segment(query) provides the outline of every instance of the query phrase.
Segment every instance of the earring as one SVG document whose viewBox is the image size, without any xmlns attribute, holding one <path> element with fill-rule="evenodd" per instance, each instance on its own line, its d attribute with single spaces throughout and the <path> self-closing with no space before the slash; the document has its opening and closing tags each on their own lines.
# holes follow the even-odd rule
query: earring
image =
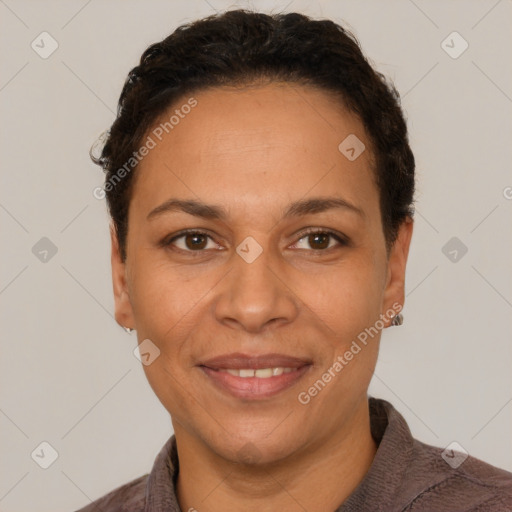
<svg viewBox="0 0 512 512">
<path fill-rule="evenodd" d="M 125 330 L 128 334 L 132 334 L 131 333 L 134 329 L 128 327 L 124 327 Z"/>
<path fill-rule="evenodd" d="M 391 326 L 399 326 L 403 324 L 403 317 L 402 313 L 398 313 L 398 314 L 394 316 L 391 322 Z"/>
</svg>

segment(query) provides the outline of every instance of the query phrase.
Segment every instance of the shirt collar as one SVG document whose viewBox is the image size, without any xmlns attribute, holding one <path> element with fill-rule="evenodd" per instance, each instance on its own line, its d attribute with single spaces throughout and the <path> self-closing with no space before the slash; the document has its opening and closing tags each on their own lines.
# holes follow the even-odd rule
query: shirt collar
<svg viewBox="0 0 512 512">
<path fill-rule="evenodd" d="M 175 436 L 173 435 L 166 443 L 157 456 L 146 485 L 145 505 L 144 512 L 181 512 L 177 499 L 176 492 L 176 485 L 179 468 L 179 463 Z"/>
<path fill-rule="evenodd" d="M 405 496 L 400 497 L 404 482 L 407 478 L 406 471 L 412 460 L 414 448 L 414 441 L 409 428 L 405 420 L 391 404 L 385 400 L 369 397 L 369 402 L 371 433 L 378 446 L 373 462 L 363 479 L 353 492 L 335 512 L 359 512 L 363 510 L 401 510 L 402 500 L 404 506 L 409 498 Z"/>
</svg>

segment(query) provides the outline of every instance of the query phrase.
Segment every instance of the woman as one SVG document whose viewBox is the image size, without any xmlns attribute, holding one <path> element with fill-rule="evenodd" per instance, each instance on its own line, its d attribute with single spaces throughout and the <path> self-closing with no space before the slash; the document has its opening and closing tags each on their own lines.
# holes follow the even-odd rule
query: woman
<svg viewBox="0 0 512 512">
<path fill-rule="evenodd" d="M 149 47 L 128 77 L 120 98 L 118 114 L 97 161 L 107 172 L 104 189 L 111 214 L 112 264 L 117 323 L 137 331 L 141 361 L 150 384 L 171 417 L 175 433 L 162 449 L 150 473 L 109 493 L 81 511 L 224 511 L 503 510 L 512 507 L 512 474 L 454 450 L 442 450 L 414 440 L 403 417 L 387 402 L 366 394 L 376 363 L 382 329 L 402 323 L 405 268 L 413 229 L 414 160 L 396 90 L 368 65 L 355 39 L 332 21 L 315 21 L 299 14 L 271 15 L 231 10 L 181 27 L 161 42 Z"/>
</svg>

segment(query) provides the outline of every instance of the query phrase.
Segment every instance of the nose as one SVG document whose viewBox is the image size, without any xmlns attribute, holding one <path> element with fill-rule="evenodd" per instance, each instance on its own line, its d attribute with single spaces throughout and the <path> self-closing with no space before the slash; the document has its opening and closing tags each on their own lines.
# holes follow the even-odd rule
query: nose
<svg viewBox="0 0 512 512">
<path fill-rule="evenodd" d="M 293 292 L 293 283 L 287 283 L 286 275 L 279 263 L 271 258 L 269 251 L 264 250 L 257 259 L 249 263 L 237 254 L 233 255 L 231 266 L 219 289 L 219 294 L 215 303 L 215 315 L 218 321 L 231 327 L 253 333 L 259 333 L 267 330 L 272 323 L 273 328 L 292 322 L 298 314 L 298 299 Z"/>
</svg>

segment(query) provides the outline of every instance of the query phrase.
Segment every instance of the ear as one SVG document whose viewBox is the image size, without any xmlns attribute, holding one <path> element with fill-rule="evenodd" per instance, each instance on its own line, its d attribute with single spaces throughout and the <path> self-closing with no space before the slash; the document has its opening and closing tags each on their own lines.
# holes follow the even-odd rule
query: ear
<svg viewBox="0 0 512 512">
<path fill-rule="evenodd" d="M 405 221 L 400 226 L 397 238 L 390 251 L 388 262 L 386 286 L 384 291 L 383 312 L 391 309 L 397 311 L 396 303 L 403 307 L 405 300 L 405 276 L 406 266 L 413 229 L 413 220 L 408 216 Z"/>
<path fill-rule="evenodd" d="M 111 244 L 111 258 L 112 274 L 115 309 L 115 318 L 118 324 L 124 328 L 130 328 L 135 329 L 134 317 L 126 280 L 126 264 L 122 261 L 116 231 L 112 222 L 110 226 Z"/>
</svg>

